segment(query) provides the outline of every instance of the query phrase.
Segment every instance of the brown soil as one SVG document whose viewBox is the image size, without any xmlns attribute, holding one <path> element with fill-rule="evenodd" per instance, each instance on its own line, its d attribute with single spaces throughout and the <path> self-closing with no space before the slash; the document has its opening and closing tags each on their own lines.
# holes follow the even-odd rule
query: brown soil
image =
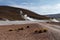
<svg viewBox="0 0 60 40">
<path fill-rule="evenodd" d="M 13 24 L 13 25 L 0 25 L 0 40 L 58 40 L 56 39 L 57 37 L 55 38 L 53 34 L 57 34 L 52 32 L 54 32 L 46 28 L 47 31 L 45 32 L 42 31 L 45 28 L 43 25 L 44 25 L 44 23 L 40 23 L 40 24 L 34 23 L 33 24 L 31 23 L 31 24 L 20 24 L 20 25 L 19 24 L 16 24 L 17 25 Z M 40 33 L 39 30 L 41 30 Z M 42 24 L 42 25 L 41 24 Z M 37 30 L 37 31 L 36 31 Z M 41 31 L 42 31 L 42 32 Z"/>
</svg>

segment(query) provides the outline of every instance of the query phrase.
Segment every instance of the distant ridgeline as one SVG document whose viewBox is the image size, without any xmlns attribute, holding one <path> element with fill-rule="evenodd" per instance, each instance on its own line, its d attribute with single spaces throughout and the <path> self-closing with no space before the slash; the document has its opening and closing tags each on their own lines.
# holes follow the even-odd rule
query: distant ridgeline
<svg viewBox="0 0 60 40">
<path fill-rule="evenodd" d="M 27 19 L 23 17 L 25 16 L 29 16 L 28 17 L 41 20 L 44 19 L 50 19 L 50 18 L 45 16 L 39 15 L 38 14 L 33 12 L 26 9 L 14 7 L 8 6 L 0 6 L 0 20 L 7 20 L 5 19 L 13 21 L 14 20 L 23 20 Z"/>
</svg>

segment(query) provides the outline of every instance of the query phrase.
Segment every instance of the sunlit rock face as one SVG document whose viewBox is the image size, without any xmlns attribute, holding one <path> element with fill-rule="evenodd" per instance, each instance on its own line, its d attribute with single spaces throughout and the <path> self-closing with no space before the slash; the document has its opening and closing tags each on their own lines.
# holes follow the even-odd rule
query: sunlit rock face
<svg viewBox="0 0 60 40">
<path fill-rule="evenodd" d="M 10 20 L 26 20 L 21 16 L 21 13 L 24 13 L 22 15 L 24 16 L 25 15 L 26 17 L 26 13 L 28 17 L 36 19 L 49 19 L 49 18 L 45 16 L 39 15 L 33 12 L 26 9 L 14 7 L 8 6 L 0 6 L 0 18 L 4 18 Z M 20 12 L 21 10 L 22 12 Z"/>
</svg>

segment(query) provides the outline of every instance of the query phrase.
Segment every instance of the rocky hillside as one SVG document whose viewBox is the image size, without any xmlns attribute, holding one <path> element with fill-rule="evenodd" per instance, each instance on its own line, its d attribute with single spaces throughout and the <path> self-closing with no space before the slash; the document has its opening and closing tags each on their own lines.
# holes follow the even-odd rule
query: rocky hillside
<svg viewBox="0 0 60 40">
<path fill-rule="evenodd" d="M 21 17 L 20 12 L 21 10 L 23 13 L 23 15 L 26 14 L 30 17 L 37 19 L 49 19 L 49 18 L 45 16 L 39 15 L 33 12 L 26 9 L 14 7 L 8 6 L 0 6 L 0 19 L 3 18 L 10 20 L 25 20 Z"/>
</svg>

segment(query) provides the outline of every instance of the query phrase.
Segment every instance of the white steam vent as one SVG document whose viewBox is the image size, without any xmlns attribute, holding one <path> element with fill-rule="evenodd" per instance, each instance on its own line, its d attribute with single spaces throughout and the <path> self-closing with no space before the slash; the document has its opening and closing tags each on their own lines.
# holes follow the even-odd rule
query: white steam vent
<svg viewBox="0 0 60 40">
<path fill-rule="evenodd" d="M 27 14 L 23 15 L 24 14 L 23 11 L 20 11 L 20 14 L 22 18 L 26 20 L 31 20 L 29 19 L 28 18 Z"/>
<path fill-rule="evenodd" d="M 55 19 L 51 19 L 52 22 L 60 22 L 58 20 L 54 18 Z"/>
</svg>

